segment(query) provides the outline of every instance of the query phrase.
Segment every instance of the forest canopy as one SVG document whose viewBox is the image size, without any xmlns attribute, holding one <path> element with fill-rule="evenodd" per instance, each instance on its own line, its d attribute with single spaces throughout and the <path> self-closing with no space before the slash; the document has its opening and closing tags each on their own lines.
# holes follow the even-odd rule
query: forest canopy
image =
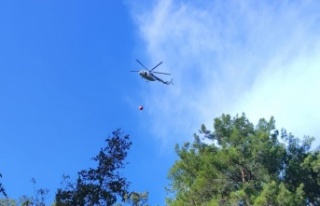
<svg viewBox="0 0 320 206">
<path fill-rule="evenodd" d="M 202 124 L 199 134 L 195 134 L 193 143 L 188 142 L 175 147 L 178 158 L 170 170 L 168 176 L 170 183 L 167 189 L 169 194 L 166 201 L 168 205 L 176 206 L 199 205 L 302 205 L 320 205 L 320 154 L 319 149 L 311 149 L 311 145 L 314 140 L 313 137 L 306 136 L 302 139 L 297 138 L 283 128 L 280 132 L 276 129 L 274 117 L 269 120 L 261 119 L 255 127 L 244 114 L 233 117 L 227 114 L 213 120 L 213 131 L 209 130 Z"/>
</svg>

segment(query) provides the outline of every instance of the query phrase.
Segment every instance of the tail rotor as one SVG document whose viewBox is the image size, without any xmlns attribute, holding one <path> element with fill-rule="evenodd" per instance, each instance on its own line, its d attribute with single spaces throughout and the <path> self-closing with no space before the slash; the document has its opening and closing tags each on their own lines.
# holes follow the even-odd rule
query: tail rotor
<svg viewBox="0 0 320 206">
<path fill-rule="evenodd" d="M 173 79 L 171 79 L 171 80 L 166 82 L 165 84 L 170 85 L 170 84 L 175 85 L 173 83 Z"/>
</svg>

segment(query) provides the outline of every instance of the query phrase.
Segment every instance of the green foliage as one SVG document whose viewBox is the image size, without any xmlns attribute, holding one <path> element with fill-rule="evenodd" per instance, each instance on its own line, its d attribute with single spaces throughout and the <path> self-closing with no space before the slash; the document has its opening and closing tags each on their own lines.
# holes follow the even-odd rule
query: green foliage
<svg viewBox="0 0 320 206">
<path fill-rule="evenodd" d="M 289 206 L 304 205 L 305 201 L 304 199 L 303 184 L 300 185 L 297 189 L 297 190 L 292 192 L 288 190 L 288 189 L 284 183 L 278 183 L 274 181 L 273 180 L 272 182 L 265 184 L 259 196 L 255 199 L 254 204 L 258 206 L 263 205 L 270 205 Z"/>
<path fill-rule="evenodd" d="M 4 199 L 0 199 L 0 206 L 16 206 L 17 204 L 17 202 L 15 200 L 7 198 L 2 198 Z"/>
<path fill-rule="evenodd" d="M 308 202 L 316 205 L 320 205 L 320 172 L 320 155 L 318 150 L 311 152 L 310 149 L 313 138 L 305 137 L 302 141 L 283 130 L 279 133 L 275 126 L 275 121 L 272 117 L 269 121 L 261 119 L 255 127 L 244 114 L 233 118 L 227 114 L 215 119 L 212 132 L 202 125 L 199 135 L 194 135 L 194 143 L 186 143 L 182 146 L 176 145 L 177 160 L 169 171 L 168 177 L 171 182 L 168 189 L 169 195 L 167 199 L 167 205 L 292 205 L 303 205 Z M 282 144 L 279 140 L 281 135 Z"/>
<path fill-rule="evenodd" d="M 136 192 L 132 192 L 125 197 L 127 203 L 128 203 L 133 206 L 149 206 L 147 202 L 148 202 L 148 197 L 149 193 L 148 192 L 140 193 Z"/>
<path fill-rule="evenodd" d="M 121 175 L 119 170 L 123 168 L 126 164 L 125 159 L 128 151 L 132 143 L 129 139 L 129 135 L 122 135 L 119 129 L 112 133 L 112 136 L 106 139 L 106 146 L 100 150 L 99 154 L 92 159 L 98 163 L 97 168 L 91 168 L 87 170 L 83 170 L 78 173 L 78 177 L 75 183 L 71 182 L 68 176 L 65 177 L 66 183 L 65 187 L 58 189 L 56 196 L 56 206 L 69 205 L 113 205 L 119 196 L 124 202 L 125 196 L 129 193 L 128 190 L 129 183 L 126 178 Z"/>
</svg>

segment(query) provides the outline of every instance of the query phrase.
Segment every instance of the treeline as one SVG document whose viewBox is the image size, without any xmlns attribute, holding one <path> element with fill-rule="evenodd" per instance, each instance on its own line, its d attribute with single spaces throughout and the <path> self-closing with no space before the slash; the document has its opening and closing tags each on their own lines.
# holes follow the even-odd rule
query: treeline
<svg viewBox="0 0 320 206">
<path fill-rule="evenodd" d="M 166 200 L 167 205 L 176 206 L 232 206 L 258 205 L 273 206 L 320 205 L 320 152 L 319 148 L 310 149 L 315 138 L 306 136 L 302 139 L 297 138 L 283 129 L 277 131 L 273 117 L 269 120 L 261 119 L 257 125 L 253 125 L 244 114 L 239 116 L 222 115 L 214 120 L 212 132 L 202 124 L 199 134 L 194 134 L 194 140 L 175 147 L 177 159 L 168 173 L 170 184 L 165 188 L 168 193 Z M 127 164 L 125 160 L 132 143 L 128 135 L 123 134 L 120 130 L 116 130 L 106 140 L 105 145 L 93 159 L 97 164 L 97 168 L 90 168 L 79 172 L 75 181 L 71 181 L 69 176 L 64 176 L 64 185 L 56 191 L 54 206 L 85 205 L 123 205 L 148 206 L 148 192 L 129 191 L 130 182 L 125 177 L 121 175 L 120 171 Z M 13 200 L 8 198 L 5 192 L 5 187 L 0 183 L 0 193 L 6 197 L 1 199 L 0 205 L 45 205 L 45 197 L 48 191 L 44 189 L 39 189 L 34 197 L 23 197 L 19 200 Z"/>
</svg>

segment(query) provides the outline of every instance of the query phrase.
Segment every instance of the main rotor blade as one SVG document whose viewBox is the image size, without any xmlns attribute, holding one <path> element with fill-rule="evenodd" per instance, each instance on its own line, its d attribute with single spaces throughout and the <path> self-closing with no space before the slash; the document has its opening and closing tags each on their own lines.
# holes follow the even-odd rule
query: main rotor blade
<svg viewBox="0 0 320 206">
<path fill-rule="evenodd" d="M 153 73 L 167 75 L 172 75 L 170 73 L 158 72 L 154 71 L 156 72 L 151 72 Z"/>
<path fill-rule="evenodd" d="M 132 72 L 140 72 L 137 70 L 135 71 L 129 71 Z"/>
<path fill-rule="evenodd" d="M 137 59 L 135 60 L 143 67 L 147 70 L 150 70 L 145 66 Z"/>
<path fill-rule="evenodd" d="M 148 71 L 152 71 L 156 68 L 163 63 L 162 60 L 161 62 L 157 64 L 157 65 L 150 70 Z"/>
</svg>

